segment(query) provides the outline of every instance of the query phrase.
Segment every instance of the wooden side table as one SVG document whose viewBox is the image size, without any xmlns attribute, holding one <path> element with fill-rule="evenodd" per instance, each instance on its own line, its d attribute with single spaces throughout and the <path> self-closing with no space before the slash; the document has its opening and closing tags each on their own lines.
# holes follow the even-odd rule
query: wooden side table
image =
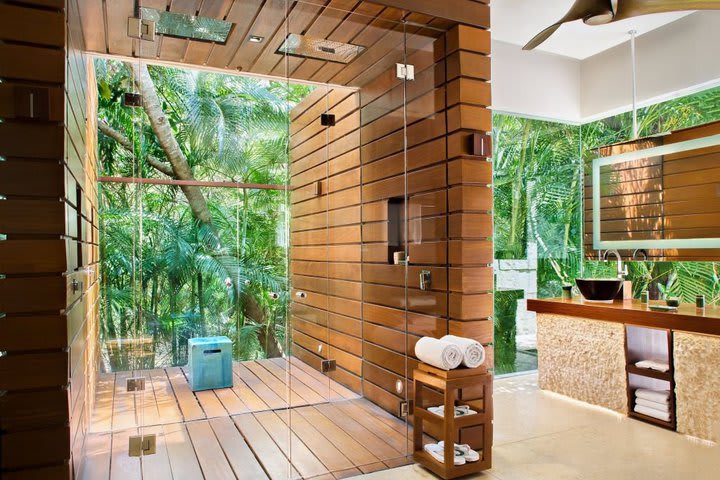
<svg viewBox="0 0 720 480">
<path fill-rule="evenodd" d="M 493 430 L 492 385 L 493 375 L 487 372 L 487 368 L 443 370 L 422 363 L 414 371 L 414 426 L 413 430 L 414 460 L 444 479 L 451 479 L 479 472 L 491 468 Z M 432 430 L 438 433 L 444 442 L 444 463 L 439 462 L 423 449 L 423 437 L 426 432 L 424 427 L 426 422 L 433 426 Z M 454 443 L 468 444 L 480 454 L 480 460 L 458 466 L 454 465 Z M 427 410 L 430 405 L 428 397 L 433 395 L 437 405 L 438 392 L 442 394 L 445 415 L 441 417 Z M 455 405 L 467 405 L 477 413 L 468 416 L 454 417 Z"/>
</svg>

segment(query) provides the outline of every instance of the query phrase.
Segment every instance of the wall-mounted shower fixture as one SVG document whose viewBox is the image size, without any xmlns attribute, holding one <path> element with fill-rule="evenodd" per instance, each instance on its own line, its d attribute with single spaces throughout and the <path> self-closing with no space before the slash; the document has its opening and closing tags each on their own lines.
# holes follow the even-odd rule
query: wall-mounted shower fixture
<svg viewBox="0 0 720 480">
<path fill-rule="evenodd" d="M 305 58 L 312 58 L 325 61 L 344 64 L 348 64 L 367 49 L 363 46 L 339 42 L 290 33 L 275 53 L 284 54 Z"/>
</svg>

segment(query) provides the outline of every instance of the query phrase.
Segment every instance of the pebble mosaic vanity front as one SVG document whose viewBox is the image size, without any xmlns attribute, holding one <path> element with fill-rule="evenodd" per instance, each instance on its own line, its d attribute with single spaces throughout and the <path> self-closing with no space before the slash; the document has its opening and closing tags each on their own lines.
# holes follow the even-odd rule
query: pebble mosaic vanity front
<svg viewBox="0 0 720 480">
<path fill-rule="evenodd" d="M 611 303 L 590 302 L 576 298 L 572 299 L 528 300 L 528 309 L 537 312 L 537 325 L 539 384 L 541 388 L 609 409 L 704 440 L 720 442 L 720 322 L 720 307 L 697 308 L 693 305 L 683 305 L 674 313 L 654 312 L 639 301 L 618 301 Z M 653 392 L 666 392 L 666 398 L 656 399 L 663 407 L 649 411 L 652 416 L 645 415 L 643 405 L 658 405 L 640 397 L 653 396 Z"/>
</svg>

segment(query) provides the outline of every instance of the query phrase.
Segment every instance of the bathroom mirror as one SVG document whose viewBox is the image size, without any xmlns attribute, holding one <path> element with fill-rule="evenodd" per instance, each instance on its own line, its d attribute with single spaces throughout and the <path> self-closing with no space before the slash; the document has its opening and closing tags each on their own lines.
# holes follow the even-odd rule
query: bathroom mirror
<svg viewBox="0 0 720 480">
<path fill-rule="evenodd" d="M 688 260 L 707 261 L 720 259 L 720 121 L 692 128 L 600 148 L 585 178 L 585 250 L 587 258 L 597 258 L 599 250 L 616 249 L 626 260 Z"/>
</svg>

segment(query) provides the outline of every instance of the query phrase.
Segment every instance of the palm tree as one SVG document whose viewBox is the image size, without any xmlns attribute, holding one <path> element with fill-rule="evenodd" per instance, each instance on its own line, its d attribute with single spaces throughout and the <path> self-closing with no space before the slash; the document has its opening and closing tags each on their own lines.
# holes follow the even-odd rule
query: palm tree
<svg viewBox="0 0 720 480">
<path fill-rule="evenodd" d="M 119 255 L 126 261 L 122 270 L 108 268 L 104 290 L 106 297 L 114 290 L 134 293 L 105 298 L 107 306 L 132 298 L 135 306 L 134 327 L 108 328 L 118 322 L 127 324 L 129 320 L 106 314 L 107 334 L 123 335 L 153 326 L 154 336 L 170 334 L 172 364 L 181 362 L 180 347 L 185 336 L 218 331 L 217 324 L 236 335 L 236 352 L 252 358 L 259 349 L 264 356 L 281 356 L 285 311 L 281 304 L 270 302 L 266 292 L 287 289 L 287 270 L 284 245 L 277 243 L 276 234 L 287 221 L 283 206 L 287 199 L 285 191 L 250 190 L 208 189 L 197 187 L 117 185 L 103 187 L 104 234 L 125 238 L 121 245 L 111 239 L 103 240 L 103 264 Z M 287 180 L 289 109 L 310 91 L 306 87 L 226 75 L 98 60 L 100 153 L 104 175 L 285 184 Z M 122 103 L 123 92 L 137 88 L 144 99 L 142 110 L 125 108 Z"/>
</svg>

